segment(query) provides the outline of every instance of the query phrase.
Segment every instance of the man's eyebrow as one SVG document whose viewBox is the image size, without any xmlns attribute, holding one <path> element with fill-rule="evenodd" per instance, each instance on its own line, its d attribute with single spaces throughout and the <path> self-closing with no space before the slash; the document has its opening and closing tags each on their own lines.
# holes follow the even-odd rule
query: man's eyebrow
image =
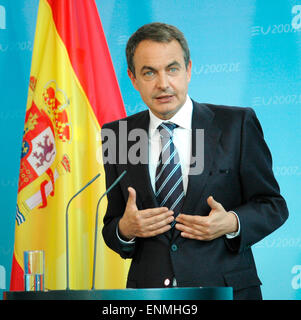
<svg viewBox="0 0 301 320">
<path fill-rule="evenodd" d="M 140 71 L 141 72 L 146 71 L 144 70 L 156 71 L 156 69 L 150 66 L 145 65 L 145 66 L 142 67 Z M 175 60 L 175 61 L 172 62 L 165 67 L 168 68 L 175 66 L 181 67 L 181 64 Z"/>
<path fill-rule="evenodd" d="M 167 66 L 167 68 L 169 68 L 173 66 L 176 66 L 181 67 L 181 64 L 175 60 L 176 61 L 174 61 Z"/>
<path fill-rule="evenodd" d="M 140 71 L 141 72 L 145 71 L 146 70 L 156 71 L 156 69 L 150 66 L 146 66 L 148 65 L 144 66 L 143 66 Z"/>
</svg>

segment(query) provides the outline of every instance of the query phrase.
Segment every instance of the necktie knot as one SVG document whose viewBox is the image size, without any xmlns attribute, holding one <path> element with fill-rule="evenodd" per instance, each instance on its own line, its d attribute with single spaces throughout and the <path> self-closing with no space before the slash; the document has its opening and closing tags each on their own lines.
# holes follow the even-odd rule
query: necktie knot
<svg viewBox="0 0 301 320">
<path fill-rule="evenodd" d="M 170 139 L 173 135 L 173 130 L 177 127 L 179 126 L 174 123 L 168 122 L 164 122 L 160 124 L 162 125 L 157 126 L 159 127 L 158 128 L 160 135 L 162 138 L 166 138 Z"/>
</svg>

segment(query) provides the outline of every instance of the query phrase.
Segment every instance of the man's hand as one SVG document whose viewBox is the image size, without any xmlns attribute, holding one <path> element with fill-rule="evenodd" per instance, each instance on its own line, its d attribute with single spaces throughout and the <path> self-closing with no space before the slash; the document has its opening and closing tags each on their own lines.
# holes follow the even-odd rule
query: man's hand
<svg viewBox="0 0 301 320">
<path fill-rule="evenodd" d="M 167 210 L 169 209 L 165 207 L 161 207 L 142 210 L 138 210 L 136 203 L 136 192 L 134 188 L 128 187 L 129 195 L 125 211 L 123 216 L 119 222 L 119 231 L 121 236 L 129 240 L 135 237 L 150 237 L 158 235 L 163 233 L 167 231 L 171 228 L 170 224 L 174 219 L 173 215 L 173 211 Z"/>
<path fill-rule="evenodd" d="M 236 216 L 232 213 L 226 211 L 220 203 L 214 200 L 211 195 L 207 200 L 208 205 L 210 206 L 211 210 L 208 216 L 190 215 L 183 214 L 179 214 L 176 219 L 176 223 L 175 228 L 181 231 L 181 236 L 192 239 L 203 240 L 212 240 L 221 236 L 227 234 L 238 231 L 238 222 Z"/>
</svg>

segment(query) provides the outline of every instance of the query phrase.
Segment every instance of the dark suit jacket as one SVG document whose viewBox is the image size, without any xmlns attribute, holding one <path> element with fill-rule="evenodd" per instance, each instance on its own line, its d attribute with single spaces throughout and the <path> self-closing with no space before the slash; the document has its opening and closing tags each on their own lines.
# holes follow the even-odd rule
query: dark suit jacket
<svg viewBox="0 0 301 320">
<path fill-rule="evenodd" d="M 239 216 L 241 230 L 238 238 L 228 239 L 224 236 L 211 241 L 201 241 L 182 238 L 178 230 L 150 238 L 137 238 L 134 245 L 123 245 L 116 236 L 116 227 L 124 212 L 128 196 L 127 187 L 132 186 L 137 192 L 137 209 L 158 207 L 151 185 L 147 164 L 105 164 L 107 188 L 126 169 L 127 173 L 118 186 L 114 188 L 108 196 L 108 207 L 104 219 L 103 236 L 106 244 L 124 258 L 133 258 L 128 276 L 127 287 L 138 288 L 163 287 L 164 280 L 175 277 L 179 287 L 202 286 L 231 286 L 234 290 L 234 299 L 254 299 L 261 298 L 260 284 L 251 250 L 251 246 L 269 234 L 285 222 L 289 214 L 285 201 L 280 194 L 278 185 L 273 175 L 271 155 L 263 137 L 262 129 L 253 110 L 249 108 L 228 107 L 197 103 L 193 101 L 192 134 L 192 153 L 196 152 L 195 129 L 204 129 L 204 171 L 198 175 L 190 175 L 185 201 L 181 212 L 192 215 L 208 215 L 210 209 L 207 203 L 207 197 L 211 195 L 228 211 L 233 210 Z M 144 111 L 126 118 L 128 131 L 138 128 L 148 131 L 149 121 L 149 111 Z M 136 141 L 122 142 L 120 146 L 117 140 L 117 163 L 120 152 L 127 152 Z M 103 126 L 112 129 L 118 136 L 119 120 Z"/>
</svg>

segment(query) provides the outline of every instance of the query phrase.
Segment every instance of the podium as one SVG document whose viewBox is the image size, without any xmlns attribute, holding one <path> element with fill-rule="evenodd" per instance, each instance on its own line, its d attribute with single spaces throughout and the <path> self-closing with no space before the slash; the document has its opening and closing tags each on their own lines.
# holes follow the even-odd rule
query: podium
<svg viewBox="0 0 301 320">
<path fill-rule="evenodd" d="M 233 289 L 230 287 L 195 287 L 183 288 L 177 287 L 179 288 L 166 288 L 144 289 L 115 289 L 93 290 L 54 290 L 39 292 L 12 291 L 4 292 L 3 295 L 4 300 L 233 300 Z"/>
</svg>

